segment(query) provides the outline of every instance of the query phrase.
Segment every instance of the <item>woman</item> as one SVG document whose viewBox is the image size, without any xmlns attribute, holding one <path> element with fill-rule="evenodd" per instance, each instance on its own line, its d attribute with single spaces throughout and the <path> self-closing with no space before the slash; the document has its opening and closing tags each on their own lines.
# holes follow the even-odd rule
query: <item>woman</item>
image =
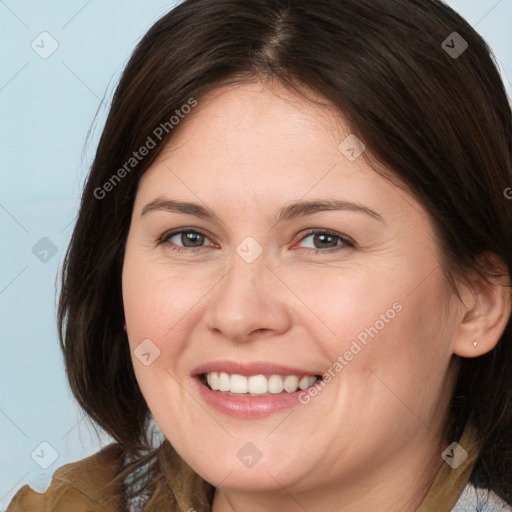
<svg viewBox="0 0 512 512">
<path fill-rule="evenodd" d="M 187 0 L 158 21 L 138 45 L 117 88 L 86 187 L 65 264 L 59 308 L 60 334 L 71 388 L 85 412 L 117 441 L 93 456 L 58 469 L 48 491 L 40 496 L 25 485 L 7 510 L 282 511 L 404 511 L 512 510 L 512 333 L 510 279 L 512 264 L 512 204 L 506 195 L 512 183 L 512 114 L 499 74 L 481 37 L 442 1 L 366 0 Z M 165 438 L 159 443 L 152 438 L 155 423 Z"/>
</svg>

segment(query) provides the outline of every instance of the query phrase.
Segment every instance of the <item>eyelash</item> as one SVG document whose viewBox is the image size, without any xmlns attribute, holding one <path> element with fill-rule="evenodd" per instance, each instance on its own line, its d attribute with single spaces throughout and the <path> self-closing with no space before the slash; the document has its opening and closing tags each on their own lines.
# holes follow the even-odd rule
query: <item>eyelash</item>
<svg viewBox="0 0 512 512">
<path fill-rule="evenodd" d="M 337 252 L 344 249 L 355 247 L 355 243 L 349 238 L 336 232 L 329 230 L 322 230 L 318 229 L 308 231 L 299 241 L 298 243 L 302 242 L 311 235 L 321 234 L 331 236 L 339 239 L 342 243 L 332 248 L 323 249 L 303 248 L 309 254 L 323 254 Z M 185 233 L 189 233 L 200 234 L 208 239 L 207 234 L 197 229 L 185 228 L 164 233 L 158 240 L 156 245 L 167 244 L 168 242 L 173 236 Z M 197 247 L 187 247 L 177 246 L 173 244 L 168 244 L 170 250 L 178 252 L 184 252 L 195 253 L 205 248 L 207 246 Z"/>
</svg>

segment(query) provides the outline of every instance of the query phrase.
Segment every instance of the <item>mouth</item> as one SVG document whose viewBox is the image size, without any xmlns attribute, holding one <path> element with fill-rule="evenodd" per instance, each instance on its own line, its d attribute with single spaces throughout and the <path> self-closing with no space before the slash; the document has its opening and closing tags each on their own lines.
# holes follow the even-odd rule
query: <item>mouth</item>
<svg viewBox="0 0 512 512">
<path fill-rule="evenodd" d="M 264 397 L 277 395 L 290 394 L 306 390 L 317 382 L 322 380 L 321 375 L 264 374 L 244 375 L 232 373 L 212 371 L 207 373 L 200 374 L 199 377 L 203 385 L 212 391 L 216 391 L 230 396 L 249 397 Z"/>
<path fill-rule="evenodd" d="M 269 415 L 305 404 L 301 397 L 306 391 L 320 382 L 325 385 L 321 376 L 314 370 L 297 367 L 286 366 L 270 362 L 256 361 L 246 362 L 223 360 L 202 364 L 194 369 L 191 373 L 198 398 L 206 405 L 222 414 L 245 420 L 263 418 Z"/>
</svg>

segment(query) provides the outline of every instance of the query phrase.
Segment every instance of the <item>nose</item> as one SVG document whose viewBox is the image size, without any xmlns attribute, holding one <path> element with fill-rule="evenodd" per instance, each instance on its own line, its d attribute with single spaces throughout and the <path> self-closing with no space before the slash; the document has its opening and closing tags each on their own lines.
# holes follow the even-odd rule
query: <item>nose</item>
<svg viewBox="0 0 512 512">
<path fill-rule="evenodd" d="M 218 336 L 222 336 L 237 343 L 244 343 L 260 337 L 269 337 L 285 333 L 291 327 L 290 295 L 268 264 L 263 254 L 254 262 L 248 263 L 236 254 L 233 258 L 233 264 L 222 280 L 217 285 L 211 294 L 208 310 L 205 314 L 208 329 Z"/>
</svg>

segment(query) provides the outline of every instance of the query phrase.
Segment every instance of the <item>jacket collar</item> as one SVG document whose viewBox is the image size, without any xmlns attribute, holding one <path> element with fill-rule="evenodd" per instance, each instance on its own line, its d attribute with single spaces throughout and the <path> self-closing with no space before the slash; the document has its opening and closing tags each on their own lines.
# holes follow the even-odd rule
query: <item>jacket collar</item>
<svg viewBox="0 0 512 512">
<path fill-rule="evenodd" d="M 465 428 L 463 433 L 458 443 L 452 443 L 442 454 L 444 461 L 435 478 L 427 494 L 422 502 L 416 512 L 428 512 L 451 511 L 469 481 L 472 470 L 476 462 L 478 455 L 478 439 L 475 430 L 468 424 Z"/>
</svg>

